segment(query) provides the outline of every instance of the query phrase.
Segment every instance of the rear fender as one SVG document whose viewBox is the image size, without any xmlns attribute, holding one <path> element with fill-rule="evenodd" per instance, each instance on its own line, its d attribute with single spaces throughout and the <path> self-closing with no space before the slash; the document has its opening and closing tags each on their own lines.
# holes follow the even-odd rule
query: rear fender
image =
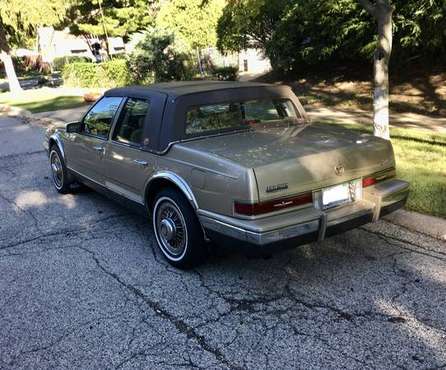
<svg viewBox="0 0 446 370">
<path fill-rule="evenodd" d="M 169 171 L 160 171 L 153 174 L 147 183 L 145 190 L 145 204 L 148 205 L 148 201 L 151 194 L 150 187 L 158 180 L 162 179 L 167 181 L 179 189 L 188 200 L 191 205 L 196 212 L 198 209 L 198 204 L 192 190 L 186 181 L 181 177 L 173 172 Z"/>
</svg>

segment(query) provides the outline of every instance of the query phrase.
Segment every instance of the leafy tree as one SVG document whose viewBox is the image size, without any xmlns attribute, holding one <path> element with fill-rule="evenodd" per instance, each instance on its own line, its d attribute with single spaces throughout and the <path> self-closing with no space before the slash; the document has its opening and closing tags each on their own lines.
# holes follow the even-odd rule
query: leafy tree
<svg viewBox="0 0 446 370">
<path fill-rule="evenodd" d="M 247 46 L 253 46 L 263 49 L 271 60 L 276 70 L 286 72 L 307 65 L 312 65 L 326 62 L 365 61 L 372 58 L 377 44 L 377 37 L 375 21 L 358 0 L 280 0 L 276 1 L 260 0 L 229 0 L 218 23 L 217 31 L 218 37 L 218 45 L 221 50 L 239 50 Z M 418 57 L 446 59 L 446 0 L 391 0 L 395 10 L 393 15 L 394 31 L 394 44 L 393 53 L 395 61 L 404 63 L 408 59 Z"/>
<path fill-rule="evenodd" d="M 199 0 L 170 0 L 161 7 L 157 17 L 156 25 L 158 27 L 171 30 L 177 37 L 181 39 L 192 49 L 198 48 L 199 49 L 211 46 L 215 46 L 217 38 L 216 35 L 216 28 L 218 20 L 222 13 L 223 8 L 225 4 L 225 0 L 211 0 L 207 1 Z"/>
<path fill-rule="evenodd" d="M 245 48 L 250 47 L 265 49 L 270 42 L 277 27 L 284 15 L 284 9 L 290 4 L 290 0 L 279 0 L 275 1 L 263 0 L 228 0 L 227 4 L 223 11 L 222 15 L 218 21 L 217 28 L 217 37 L 218 35 L 217 47 L 222 51 L 238 51 Z"/>
<path fill-rule="evenodd" d="M 64 23 L 69 26 L 72 33 L 76 35 L 94 35 L 104 38 L 107 43 L 107 49 L 109 48 L 107 40 L 108 36 L 119 36 L 127 40 L 131 34 L 143 30 L 153 23 L 154 15 L 156 12 L 158 4 L 158 0 L 72 0 Z"/>
<path fill-rule="evenodd" d="M 247 46 L 262 48 L 271 60 L 274 69 L 286 73 L 306 66 L 328 63 L 363 62 L 374 58 L 374 133 L 388 139 L 388 75 L 390 56 L 400 66 L 415 58 L 427 60 L 446 60 L 446 0 L 283 0 L 271 2 L 267 0 L 230 0 L 224 10 L 218 24 L 218 47 L 223 50 L 239 50 Z"/>
<path fill-rule="evenodd" d="M 37 1 L 17 0 L 0 0 L 0 59 L 3 63 L 9 84 L 10 91 L 15 92 L 22 91 L 15 72 L 10 53 L 12 47 L 25 45 L 29 39 L 35 35 L 36 29 L 40 26 L 58 24 L 65 13 L 65 0 L 41 0 Z"/>
<path fill-rule="evenodd" d="M 136 42 L 136 46 L 130 57 L 129 63 L 131 72 L 133 76 L 133 80 L 141 84 L 148 83 L 175 80 L 181 80 L 190 79 L 193 73 L 190 61 L 190 56 L 187 52 L 188 48 L 178 40 L 176 40 L 175 35 L 168 31 L 157 28 L 152 28 L 147 31 L 134 37 L 140 39 Z"/>
</svg>

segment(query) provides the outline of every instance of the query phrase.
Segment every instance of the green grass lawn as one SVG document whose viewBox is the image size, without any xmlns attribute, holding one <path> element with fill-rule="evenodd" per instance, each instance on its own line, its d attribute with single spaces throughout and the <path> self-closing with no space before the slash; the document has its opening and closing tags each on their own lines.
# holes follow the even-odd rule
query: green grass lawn
<svg viewBox="0 0 446 370">
<path fill-rule="evenodd" d="M 49 91 L 45 89 L 37 89 L 35 90 L 28 90 L 24 91 L 18 95 L 14 96 L 9 93 L 4 93 L 0 94 L 0 104 L 6 104 L 12 106 L 19 107 L 30 111 L 33 113 L 45 112 L 78 107 L 86 105 L 82 96 L 62 95 L 56 91 Z"/>
<path fill-rule="evenodd" d="M 446 134 L 405 128 L 391 128 L 391 137 L 397 164 L 397 176 L 411 183 L 411 191 L 406 208 L 418 212 L 446 218 Z M 347 128 L 371 133 L 373 128 L 357 124 L 342 124 L 342 126 Z"/>
</svg>

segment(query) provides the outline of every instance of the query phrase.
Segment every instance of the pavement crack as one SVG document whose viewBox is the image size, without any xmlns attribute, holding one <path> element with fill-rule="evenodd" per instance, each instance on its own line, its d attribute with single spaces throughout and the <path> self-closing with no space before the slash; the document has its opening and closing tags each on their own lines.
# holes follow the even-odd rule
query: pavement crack
<svg viewBox="0 0 446 370">
<path fill-rule="evenodd" d="M 242 368 L 230 362 L 221 351 L 221 350 L 209 344 L 204 336 L 196 332 L 197 331 L 183 320 L 175 316 L 165 309 L 157 302 L 150 299 L 138 288 L 126 282 L 113 272 L 108 270 L 101 262 L 95 253 L 84 247 L 78 246 L 78 248 L 88 253 L 101 271 L 113 279 L 130 292 L 136 297 L 142 300 L 147 306 L 151 308 L 156 315 L 161 318 L 170 322 L 177 330 L 188 338 L 193 340 L 205 351 L 211 354 L 220 362 L 229 368 L 235 370 L 241 369 Z"/>
<path fill-rule="evenodd" d="M 56 236 L 64 235 L 68 237 L 72 234 L 77 234 L 87 232 L 92 229 L 96 225 L 114 219 L 125 217 L 128 215 L 126 214 L 121 214 L 117 215 L 112 215 L 93 221 L 87 226 L 79 228 L 64 229 L 46 233 L 41 231 L 41 234 L 34 237 L 18 241 L 2 246 L 0 246 L 0 250 L 4 250 L 24 245 L 38 240 Z"/>
<path fill-rule="evenodd" d="M 46 351 L 56 346 L 61 343 L 67 338 L 83 327 L 89 326 L 94 323 L 105 320 L 113 320 L 120 316 L 118 315 L 112 315 L 114 316 L 96 318 L 82 323 L 74 327 L 67 330 L 52 341 L 45 345 L 33 347 L 33 348 L 23 351 L 21 351 L 16 355 L 13 358 L 8 364 L 9 366 L 13 366 L 19 358 L 31 354 Z"/>
<path fill-rule="evenodd" d="M 392 236 L 379 232 L 371 231 L 364 227 L 358 227 L 363 231 L 370 234 L 374 235 L 378 238 L 384 241 L 388 244 L 414 253 L 430 257 L 446 263 L 446 259 L 439 256 L 446 256 L 446 253 L 440 251 L 436 251 L 410 241 L 399 238 Z M 419 249 L 421 250 L 416 250 L 412 248 L 405 246 L 406 244 Z"/>
<path fill-rule="evenodd" d="M 36 216 L 28 209 L 24 208 L 20 206 L 14 201 L 8 198 L 1 193 L 0 194 L 0 199 L 4 200 L 4 201 L 9 204 L 13 206 L 12 207 L 29 216 L 32 218 L 34 225 L 39 232 L 43 233 L 44 232 L 40 229 L 39 222 Z"/>
<path fill-rule="evenodd" d="M 0 161 L 9 160 L 22 157 L 27 157 L 31 155 L 40 154 L 45 152 L 44 148 L 43 150 L 39 150 L 22 153 L 5 155 L 6 156 L 0 156 Z"/>
</svg>

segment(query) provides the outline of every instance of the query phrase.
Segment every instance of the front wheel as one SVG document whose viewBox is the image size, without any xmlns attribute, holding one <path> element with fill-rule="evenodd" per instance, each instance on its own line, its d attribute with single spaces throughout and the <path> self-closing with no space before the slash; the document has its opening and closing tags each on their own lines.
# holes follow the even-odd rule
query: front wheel
<svg viewBox="0 0 446 370">
<path fill-rule="evenodd" d="M 58 192 L 64 194 L 69 192 L 71 183 L 69 179 L 68 172 L 66 167 L 62 156 L 59 149 L 56 146 L 52 146 L 50 152 L 49 159 L 50 163 L 50 167 L 52 175 L 53 183 L 55 187 Z"/>
<path fill-rule="evenodd" d="M 164 256 L 169 263 L 176 267 L 185 269 L 194 267 L 204 261 L 206 254 L 204 235 L 196 215 L 191 206 L 181 193 L 173 189 L 167 189 L 162 191 L 157 195 L 154 203 L 152 216 L 154 233 L 159 247 Z"/>
</svg>

